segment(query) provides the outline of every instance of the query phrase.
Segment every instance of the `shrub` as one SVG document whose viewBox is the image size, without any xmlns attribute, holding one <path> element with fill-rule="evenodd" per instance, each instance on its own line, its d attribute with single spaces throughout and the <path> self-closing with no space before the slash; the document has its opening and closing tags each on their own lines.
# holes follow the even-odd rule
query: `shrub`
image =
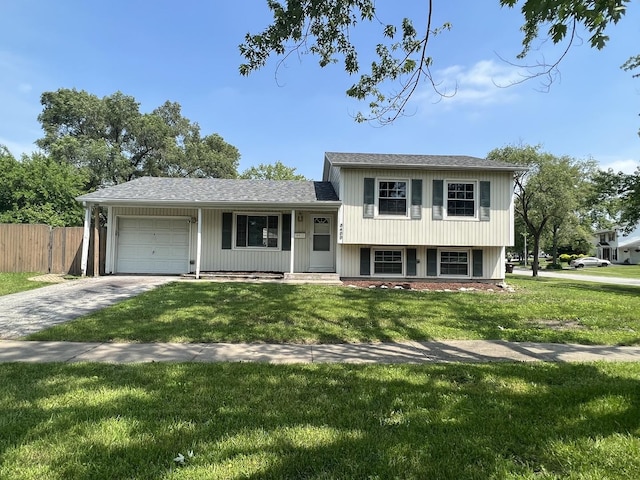
<svg viewBox="0 0 640 480">
<path fill-rule="evenodd" d="M 547 263 L 546 269 L 553 270 L 562 270 L 563 266 L 559 263 L 549 263 L 548 265 Z"/>
<path fill-rule="evenodd" d="M 558 260 L 563 263 L 569 263 L 571 260 L 572 255 L 566 254 L 561 254 L 560 256 L 559 254 Z"/>
</svg>

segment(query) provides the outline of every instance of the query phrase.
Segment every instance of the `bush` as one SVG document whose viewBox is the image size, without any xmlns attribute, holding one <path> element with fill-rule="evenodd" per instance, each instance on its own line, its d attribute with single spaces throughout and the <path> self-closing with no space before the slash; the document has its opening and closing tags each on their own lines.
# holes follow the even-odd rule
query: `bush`
<svg viewBox="0 0 640 480">
<path fill-rule="evenodd" d="M 563 266 L 559 263 L 549 263 L 546 267 L 546 269 L 553 270 L 562 270 Z"/>
<path fill-rule="evenodd" d="M 569 254 L 561 254 L 560 256 L 559 254 L 558 260 L 562 263 L 568 263 L 571 261 L 571 257 L 573 257 Z"/>
</svg>

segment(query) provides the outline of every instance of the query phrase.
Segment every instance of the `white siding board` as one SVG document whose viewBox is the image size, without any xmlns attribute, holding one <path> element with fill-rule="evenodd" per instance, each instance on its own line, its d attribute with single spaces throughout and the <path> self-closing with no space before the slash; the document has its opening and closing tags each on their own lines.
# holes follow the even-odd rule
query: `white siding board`
<svg viewBox="0 0 640 480">
<path fill-rule="evenodd" d="M 203 234 L 202 260 L 201 271 L 263 271 L 288 272 L 290 263 L 290 251 L 273 250 L 232 249 L 222 250 L 222 212 L 231 210 L 203 210 Z M 326 214 L 335 219 L 335 213 L 296 211 L 296 215 L 292 220 L 292 227 L 296 233 L 305 233 L 305 238 L 294 239 L 294 271 L 299 272 L 306 272 L 309 268 L 309 254 L 311 247 L 311 214 Z M 302 222 L 298 222 L 297 217 L 302 214 Z M 291 210 L 284 210 L 279 213 L 291 213 Z M 269 212 L 278 212 L 276 209 Z"/>
<path fill-rule="evenodd" d="M 482 247 L 474 246 L 469 249 L 483 249 L 483 265 L 484 277 L 471 277 L 466 279 L 467 281 L 482 280 L 503 280 L 505 271 L 504 260 L 504 247 Z M 375 249 L 383 246 L 367 244 L 360 244 L 358 245 L 342 245 L 341 248 L 339 271 L 341 277 L 350 278 L 360 277 L 360 249 L 362 247 Z M 417 275 L 414 277 L 408 277 L 410 280 L 442 278 L 443 277 L 427 277 L 426 271 L 427 267 L 426 254 L 427 248 L 440 248 L 443 246 L 423 246 L 409 245 L 405 247 L 398 246 L 398 248 L 416 248 L 419 262 L 417 265 Z M 404 260 L 406 263 L 406 256 Z"/>
<path fill-rule="evenodd" d="M 476 245 L 499 246 L 509 245 L 512 240 L 512 174 L 508 172 L 422 171 L 418 170 L 399 170 L 395 172 L 387 170 L 374 170 L 342 169 L 343 213 L 343 242 L 355 244 L 400 245 L 433 245 L 466 246 Z M 412 220 L 408 218 L 382 218 L 364 219 L 362 213 L 363 185 L 364 177 L 386 178 L 423 179 L 423 202 L 421 220 Z M 481 181 L 487 180 L 491 182 L 491 221 L 482 222 L 475 220 L 455 220 L 447 219 L 439 221 L 432 220 L 432 183 L 434 179 L 452 180 L 457 179 L 465 179 Z"/>
</svg>

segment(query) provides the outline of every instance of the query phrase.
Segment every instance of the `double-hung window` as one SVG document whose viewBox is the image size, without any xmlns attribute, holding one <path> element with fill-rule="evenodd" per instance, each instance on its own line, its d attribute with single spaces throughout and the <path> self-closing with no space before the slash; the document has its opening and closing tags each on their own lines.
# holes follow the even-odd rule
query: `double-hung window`
<svg viewBox="0 0 640 480">
<path fill-rule="evenodd" d="M 374 274 L 383 275 L 403 275 L 403 250 L 375 250 L 373 262 L 374 270 Z"/>
<path fill-rule="evenodd" d="M 446 212 L 448 217 L 476 217 L 476 182 L 466 182 L 452 181 L 446 183 Z"/>
<path fill-rule="evenodd" d="M 440 275 L 445 276 L 462 276 L 466 277 L 469 276 L 469 251 L 440 251 Z"/>
<path fill-rule="evenodd" d="M 259 214 L 236 214 L 236 241 L 235 246 L 239 248 L 279 248 L 279 215 Z"/>
<path fill-rule="evenodd" d="M 407 216 L 408 181 L 400 180 L 380 180 L 378 183 L 378 215 L 388 215 Z"/>
</svg>

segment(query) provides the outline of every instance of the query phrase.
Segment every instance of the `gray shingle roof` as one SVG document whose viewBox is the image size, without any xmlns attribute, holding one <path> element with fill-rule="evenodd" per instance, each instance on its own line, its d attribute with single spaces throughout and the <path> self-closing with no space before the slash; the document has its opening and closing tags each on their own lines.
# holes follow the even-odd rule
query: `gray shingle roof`
<svg viewBox="0 0 640 480">
<path fill-rule="evenodd" d="M 336 167 L 363 168 L 396 168 L 443 169 L 462 169 L 514 171 L 527 169 L 526 167 L 469 156 L 453 155 L 428 155 L 349 153 L 325 152 L 325 161 Z"/>
<path fill-rule="evenodd" d="M 146 177 L 138 179 L 77 197 L 79 201 L 109 204 L 139 203 L 152 204 L 196 204 L 200 205 L 233 204 L 256 204 L 305 205 L 322 204 L 326 202 L 338 202 L 338 198 L 330 182 L 257 180 Z"/>
</svg>

